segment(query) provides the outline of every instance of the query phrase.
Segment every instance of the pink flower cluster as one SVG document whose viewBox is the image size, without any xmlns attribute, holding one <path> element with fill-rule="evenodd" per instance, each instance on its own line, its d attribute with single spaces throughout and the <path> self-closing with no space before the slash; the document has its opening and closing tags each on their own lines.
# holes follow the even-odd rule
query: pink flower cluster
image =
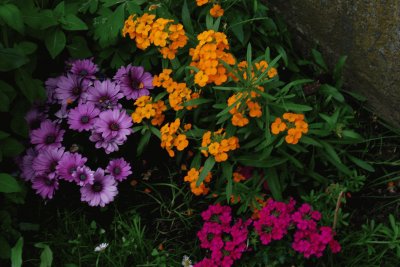
<svg viewBox="0 0 400 267">
<path fill-rule="evenodd" d="M 292 220 L 297 229 L 294 235 L 294 240 L 292 244 L 292 248 L 296 251 L 303 254 L 305 258 L 309 258 L 312 256 L 321 257 L 328 244 L 334 254 L 341 250 L 340 244 L 334 239 L 334 234 L 331 228 L 324 226 L 318 227 L 317 223 L 321 218 L 320 212 L 312 210 L 312 207 L 308 204 L 303 204 L 297 211 L 293 213 Z"/>
<path fill-rule="evenodd" d="M 251 223 L 251 220 L 243 221 L 240 219 L 236 221 L 233 225 L 231 225 L 232 221 L 231 208 L 228 206 L 222 206 L 218 204 L 216 205 L 211 205 L 207 210 L 202 213 L 203 220 L 205 221 L 202 228 L 197 234 L 197 235 L 200 240 L 200 246 L 205 249 L 209 249 L 211 253 L 211 258 L 205 258 L 193 266 L 198 267 L 211 267 L 216 266 L 229 267 L 233 265 L 234 261 L 240 259 L 244 251 L 247 250 L 246 242 L 248 235 L 248 228 Z"/>
<path fill-rule="evenodd" d="M 283 238 L 287 233 L 289 227 L 291 223 L 291 214 L 294 210 L 295 202 L 296 201 L 292 200 L 287 204 L 283 202 L 277 202 L 272 199 L 268 199 L 265 207 L 260 211 L 258 220 L 254 221 L 254 227 L 260 238 L 262 244 L 267 245 L 273 240 L 279 240 Z"/>
</svg>

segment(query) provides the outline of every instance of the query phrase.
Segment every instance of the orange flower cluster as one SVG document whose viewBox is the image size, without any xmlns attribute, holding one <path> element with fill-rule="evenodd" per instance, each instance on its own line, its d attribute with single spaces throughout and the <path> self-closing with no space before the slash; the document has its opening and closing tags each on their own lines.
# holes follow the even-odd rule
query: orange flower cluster
<svg viewBox="0 0 400 267">
<path fill-rule="evenodd" d="M 151 124 L 155 126 L 161 126 L 164 120 L 165 116 L 163 113 L 167 108 L 163 101 L 161 100 L 154 102 L 152 101 L 152 97 L 148 96 L 142 96 L 135 101 L 134 104 L 136 107 L 135 111 L 133 112 L 131 116 L 134 123 L 141 123 L 143 119 L 150 119 L 151 117 Z"/>
<path fill-rule="evenodd" d="M 229 107 L 236 103 L 235 107 L 234 107 L 228 111 L 233 115 L 231 121 L 234 126 L 242 127 L 248 124 L 249 120 L 247 117 L 246 113 L 248 113 L 248 116 L 255 118 L 261 117 L 262 115 L 261 105 L 257 102 L 253 100 L 255 98 L 259 96 L 255 91 L 250 91 L 250 93 L 246 92 L 237 93 L 228 98 L 227 102 Z M 260 90 L 263 91 L 263 87 L 259 87 Z M 242 105 L 243 102 L 245 102 L 246 106 Z"/>
<path fill-rule="evenodd" d="M 199 186 L 196 186 L 197 180 L 198 182 L 199 175 L 202 169 L 201 167 L 200 170 L 196 170 L 195 168 L 191 168 L 188 172 L 184 179 L 185 182 L 189 182 L 192 193 L 196 195 L 196 196 L 209 194 L 208 193 L 210 189 L 206 187 L 204 183 L 209 183 L 211 180 L 211 172 L 209 172 L 202 183 L 201 182 Z"/>
<path fill-rule="evenodd" d="M 289 144 L 297 144 L 302 136 L 302 134 L 306 134 L 308 131 L 308 124 L 304 120 L 304 115 L 302 114 L 288 113 L 284 113 L 282 118 L 286 121 L 284 121 L 280 118 L 276 118 L 274 122 L 271 125 L 271 131 L 274 135 L 278 135 L 281 132 L 287 130 L 287 134 L 284 140 Z"/>
<path fill-rule="evenodd" d="M 217 85 L 220 85 L 226 81 L 228 77 L 226 69 L 220 61 L 222 60 L 228 64 L 233 65 L 235 62 L 233 55 L 224 50 L 229 50 L 229 46 L 227 38 L 225 34 L 221 32 L 216 32 L 213 30 L 209 30 L 201 33 L 197 36 L 199 43 L 195 48 L 191 48 L 189 53 L 192 58 L 190 65 L 199 69 L 195 76 L 194 82 L 201 87 L 203 87 L 207 84 L 213 83 Z"/>
<path fill-rule="evenodd" d="M 210 1 L 208 0 L 196 0 L 196 2 L 197 6 L 201 6 L 206 4 Z"/>
<path fill-rule="evenodd" d="M 224 8 L 223 10 L 222 7 L 218 4 L 214 4 L 212 8 L 210 10 L 210 15 L 215 18 L 217 18 L 223 16 L 224 12 Z"/>
<path fill-rule="evenodd" d="M 241 182 L 242 181 L 246 180 L 246 179 L 241 173 L 237 172 L 233 172 L 233 181 L 237 183 Z"/>
<path fill-rule="evenodd" d="M 130 38 L 135 41 L 138 48 L 144 50 L 152 44 L 160 48 L 159 50 L 163 56 L 163 58 L 174 59 L 178 49 L 184 47 L 186 44 L 188 39 L 183 28 L 183 25 L 179 23 L 174 25 L 173 20 L 161 18 L 155 19 L 156 15 L 145 13 L 140 17 L 135 14 L 128 17 L 124 24 L 122 31 L 123 36 L 129 35 Z"/>
<path fill-rule="evenodd" d="M 164 69 L 163 72 L 158 75 L 159 76 L 155 75 L 153 81 L 153 85 L 156 86 L 165 88 L 169 94 L 169 103 L 171 107 L 176 111 L 184 109 L 183 103 L 193 99 L 199 98 L 200 96 L 199 92 L 194 92 L 187 87 L 186 83 L 178 83 L 173 80 L 170 76 L 173 70 L 169 69 Z M 189 110 L 197 106 L 187 106 L 186 109 Z"/>
<path fill-rule="evenodd" d="M 255 80 L 257 72 L 259 75 L 263 73 L 267 70 L 269 65 L 267 61 L 263 60 L 255 63 L 255 71 L 252 66 L 251 69 L 251 79 Z M 242 61 L 237 65 L 238 67 L 239 73 L 242 73 L 243 79 L 247 80 L 247 72 L 246 70 L 248 66 L 248 62 L 246 61 Z M 271 67 L 268 71 L 266 75 L 265 74 L 264 79 L 271 79 L 278 75 L 277 68 Z M 234 81 L 238 81 L 239 79 L 235 75 L 231 74 L 230 75 Z"/>
<path fill-rule="evenodd" d="M 212 134 L 210 130 L 203 134 L 201 152 L 204 156 L 208 157 L 210 153 L 214 157 L 216 162 L 222 162 L 228 160 L 228 152 L 239 148 L 239 140 L 236 136 L 225 138 L 225 133 L 222 133 L 223 129 L 221 129 L 213 133 Z"/>
<path fill-rule="evenodd" d="M 189 124 L 183 125 L 184 129 L 182 130 L 180 127 L 181 123 L 179 118 L 174 121 L 175 122 L 165 124 L 160 130 L 161 134 L 161 147 L 167 150 L 168 153 L 170 157 L 174 157 L 175 156 L 174 147 L 179 151 L 183 151 L 188 145 L 189 143 L 186 136 L 184 132 L 190 129 L 191 129 L 191 124 Z"/>
</svg>

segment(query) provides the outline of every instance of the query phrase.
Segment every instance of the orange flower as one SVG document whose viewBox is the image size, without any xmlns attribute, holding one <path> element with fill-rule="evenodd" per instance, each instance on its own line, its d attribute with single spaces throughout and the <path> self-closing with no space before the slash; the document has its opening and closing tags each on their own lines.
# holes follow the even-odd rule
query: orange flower
<svg viewBox="0 0 400 267">
<path fill-rule="evenodd" d="M 209 183 L 211 180 L 211 173 L 210 171 L 199 186 L 196 185 L 196 184 L 198 180 L 200 172 L 202 171 L 202 167 L 198 170 L 194 168 L 191 168 L 188 172 L 184 179 L 185 182 L 189 182 L 192 193 L 196 195 L 196 196 L 209 194 L 208 193 L 210 188 L 206 188 L 205 183 Z"/>
<path fill-rule="evenodd" d="M 286 128 L 286 123 L 282 122 L 281 118 L 276 118 L 274 122 L 271 125 L 271 132 L 276 135 L 285 130 Z"/>
<path fill-rule="evenodd" d="M 216 162 L 222 162 L 227 160 L 228 156 L 227 152 L 237 149 L 239 147 L 238 138 L 236 137 L 224 138 L 225 134 L 226 133 L 222 133 L 223 128 L 213 133 L 209 131 L 203 134 L 202 145 L 200 149 L 202 154 L 207 157 L 211 154 L 215 159 Z"/>
<path fill-rule="evenodd" d="M 198 71 L 200 72 L 196 73 L 195 78 L 195 83 L 199 85 L 200 87 L 204 87 L 206 84 L 208 80 L 208 76 L 206 74 L 205 76 L 203 71 Z"/>
<path fill-rule="evenodd" d="M 210 15 L 215 18 L 217 18 L 223 16 L 224 12 L 224 8 L 223 10 L 220 5 L 216 4 L 210 9 Z"/>
<path fill-rule="evenodd" d="M 208 3 L 210 1 L 208 0 L 196 0 L 196 2 L 197 6 L 201 6 Z"/>
<path fill-rule="evenodd" d="M 244 181 L 245 179 L 245 177 L 241 174 L 238 172 L 234 172 L 233 175 L 233 181 L 237 183 L 241 182 L 239 181 Z"/>
</svg>

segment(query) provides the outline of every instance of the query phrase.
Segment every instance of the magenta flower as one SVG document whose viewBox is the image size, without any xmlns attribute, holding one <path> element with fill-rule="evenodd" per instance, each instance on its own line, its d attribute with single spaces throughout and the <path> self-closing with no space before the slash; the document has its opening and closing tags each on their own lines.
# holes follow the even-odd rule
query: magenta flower
<svg viewBox="0 0 400 267">
<path fill-rule="evenodd" d="M 87 184 L 80 189 L 81 195 L 81 201 L 87 202 L 91 206 L 99 206 L 103 207 L 107 204 L 113 201 L 118 192 L 116 185 L 116 182 L 112 176 L 108 175 L 104 175 L 104 169 L 98 168 L 94 174 L 94 180 L 93 184 Z"/>
<path fill-rule="evenodd" d="M 43 175 L 38 175 L 40 176 L 35 177 L 32 182 L 32 188 L 36 190 L 36 193 L 40 195 L 43 199 L 52 199 L 56 190 L 59 188 L 59 184 L 57 179 L 52 179 L 47 176 Z"/>
<path fill-rule="evenodd" d="M 89 138 L 90 141 L 95 142 L 96 142 L 95 147 L 98 149 L 102 148 L 104 149 L 106 154 L 110 154 L 111 153 L 119 150 L 119 145 L 121 145 L 127 140 L 113 138 L 109 139 L 106 139 L 102 137 L 101 133 L 99 133 L 92 131 L 92 133 L 90 137 Z"/>
<path fill-rule="evenodd" d="M 31 131 L 30 136 L 31 144 L 36 145 L 36 149 L 39 150 L 50 147 L 57 147 L 55 148 L 61 147 L 61 143 L 63 139 L 63 136 L 65 131 L 60 129 L 60 126 L 56 124 L 49 120 L 45 120 L 40 124 L 40 128 Z"/>
<path fill-rule="evenodd" d="M 150 94 L 149 90 L 153 88 L 152 81 L 153 83 L 153 78 L 149 72 L 145 72 L 143 66 L 133 66 L 129 65 L 126 67 L 122 66 L 117 72 L 114 78 L 119 84 L 122 92 L 127 100 L 132 99 L 134 100 L 142 96 L 148 95 Z"/>
<path fill-rule="evenodd" d="M 36 158 L 33 160 L 32 167 L 35 172 L 36 175 L 42 175 L 47 176 L 52 179 L 56 178 L 58 175 L 56 168 L 59 162 L 63 157 L 64 153 L 64 149 L 63 147 L 59 148 L 50 147 L 44 149 L 40 151 Z"/>
<path fill-rule="evenodd" d="M 78 153 L 75 153 L 65 152 L 63 157 L 59 162 L 56 168 L 57 171 L 61 179 L 63 179 L 69 182 L 70 182 L 74 181 L 74 177 L 72 175 L 77 169 L 78 167 L 82 167 L 86 163 L 87 159 L 86 157 L 82 157 L 82 155 Z"/>
<path fill-rule="evenodd" d="M 115 180 L 120 182 L 126 179 L 132 173 L 130 164 L 123 159 L 124 158 L 118 158 L 120 159 L 115 159 L 109 162 L 109 163 L 106 169 L 106 172 L 110 174 L 114 177 Z"/>
<path fill-rule="evenodd" d="M 72 173 L 72 176 L 75 182 L 80 186 L 84 186 L 87 184 L 93 184 L 94 178 L 94 172 L 89 168 L 86 166 L 79 166 L 81 167 L 77 167 L 76 171 Z"/>
<path fill-rule="evenodd" d="M 92 61 L 94 59 L 84 59 L 82 60 L 76 60 L 72 62 L 71 63 L 71 68 L 70 72 L 82 78 L 89 79 L 96 79 L 95 75 L 98 71 L 99 69 L 97 65 Z"/>
<path fill-rule="evenodd" d="M 22 159 L 21 166 L 20 164 L 21 170 L 21 177 L 26 181 L 31 181 L 36 175 L 36 174 L 32 166 L 32 164 L 37 155 L 37 153 L 33 148 L 29 148 L 26 152 L 27 152 L 25 156 Z"/>
<path fill-rule="evenodd" d="M 67 74 L 67 76 L 61 76 L 57 84 L 57 88 L 55 90 L 55 95 L 58 100 L 60 104 L 65 105 L 69 104 L 77 100 L 80 100 L 83 93 L 86 92 L 90 83 L 89 81 L 78 76 L 73 74 Z"/>
<path fill-rule="evenodd" d="M 88 90 L 86 94 L 86 100 L 96 105 L 96 107 L 100 108 L 101 110 L 110 109 L 118 107 L 118 100 L 124 97 L 120 90 L 120 86 L 110 80 L 106 80 L 102 82 L 96 80 L 92 86 Z"/>
<path fill-rule="evenodd" d="M 115 110 L 107 110 L 100 113 L 98 118 L 96 121 L 96 126 L 94 131 L 101 134 L 103 138 L 107 140 L 111 139 L 115 139 L 119 140 L 120 139 L 125 141 L 127 139 L 127 135 L 130 135 L 132 132 L 130 128 L 133 125 L 132 120 L 126 113 L 124 110 L 113 109 Z"/>
<path fill-rule="evenodd" d="M 85 103 L 87 104 L 80 104 L 75 108 L 71 110 L 70 111 L 68 117 L 68 125 L 69 123 L 71 129 L 79 131 L 79 132 L 86 131 L 90 130 L 93 126 L 95 120 L 101 111 L 94 106 L 94 105 L 90 103 Z"/>
</svg>

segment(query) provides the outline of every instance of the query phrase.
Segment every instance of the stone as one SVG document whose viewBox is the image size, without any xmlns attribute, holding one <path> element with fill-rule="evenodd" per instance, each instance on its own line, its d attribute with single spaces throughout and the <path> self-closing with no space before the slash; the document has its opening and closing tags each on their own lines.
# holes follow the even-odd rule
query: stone
<svg viewBox="0 0 400 267">
<path fill-rule="evenodd" d="M 294 34 L 307 44 L 309 50 L 317 43 L 318 47 L 332 68 L 341 55 L 348 55 L 344 76 L 346 87 L 365 96 L 375 113 L 394 126 L 400 127 L 400 4 L 399 0 L 377 0 L 373 1 L 361 0 L 285 0 L 271 0 L 267 3 L 282 16 L 290 28 L 295 30 Z"/>
</svg>

